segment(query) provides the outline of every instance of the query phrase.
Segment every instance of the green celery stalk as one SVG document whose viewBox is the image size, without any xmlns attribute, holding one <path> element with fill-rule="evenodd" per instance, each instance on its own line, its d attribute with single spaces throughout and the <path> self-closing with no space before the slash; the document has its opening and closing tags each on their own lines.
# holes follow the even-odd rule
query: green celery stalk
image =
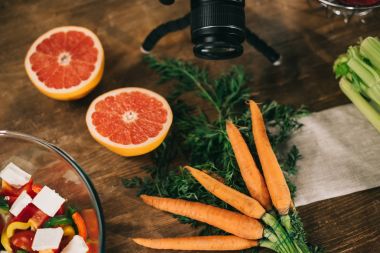
<svg viewBox="0 0 380 253">
<path fill-rule="evenodd" d="M 362 96 L 362 95 L 354 90 L 350 82 L 345 78 L 341 78 L 340 83 L 340 87 L 343 92 L 352 102 L 359 110 L 371 123 L 380 133 L 380 113 L 375 110 Z"/>
<path fill-rule="evenodd" d="M 351 84 L 354 89 L 358 91 L 367 98 L 371 100 L 380 107 L 380 75 L 374 67 L 372 63 L 368 58 L 364 58 L 365 56 L 361 55 L 361 48 L 369 54 L 370 53 L 372 58 L 379 60 L 380 56 L 377 51 L 380 49 L 374 48 L 372 41 L 365 40 L 365 44 L 359 48 L 359 46 L 352 46 L 348 49 L 346 54 L 339 56 L 337 60 L 335 61 L 333 69 L 335 73 L 337 78 L 341 77 L 345 77 Z M 370 42 L 371 48 L 367 47 Z"/>
<path fill-rule="evenodd" d="M 368 97 L 376 104 L 378 105 L 376 106 L 380 106 L 380 85 L 376 85 L 378 86 L 374 86 L 367 89 L 366 90 L 365 92 Z"/>
<path fill-rule="evenodd" d="M 367 38 L 363 40 L 360 46 L 360 52 L 364 57 L 368 59 L 377 71 L 380 71 L 380 40 L 377 38 L 371 37 L 367 37 Z"/>
<path fill-rule="evenodd" d="M 351 58 L 347 63 L 347 64 L 350 68 L 353 71 L 357 74 L 364 83 L 366 86 L 371 87 L 377 84 L 378 80 L 377 79 L 378 76 L 376 72 L 373 71 L 375 70 L 370 71 L 367 67 L 365 63 L 360 60 L 353 58 Z M 377 76 L 374 75 L 375 72 Z"/>
<path fill-rule="evenodd" d="M 380 113 L 380 106 L 371 100 L 370 99 L 369 103 L 376 111 Z"/>
<path fill-rule="evenodd" d="M 369 65 L 365 62 L 363 60 L 359 53 L 359 48 L 357 47 L 351 47 L 348 49 L 348 53 L 350 57 L 350 58 L 347 63 L 347 64 L 352 71 L 356 73 L 366 86 L 371 87 L 378 85 L 380 85 L 380 77 L 378 73 Z"/>
</svg>

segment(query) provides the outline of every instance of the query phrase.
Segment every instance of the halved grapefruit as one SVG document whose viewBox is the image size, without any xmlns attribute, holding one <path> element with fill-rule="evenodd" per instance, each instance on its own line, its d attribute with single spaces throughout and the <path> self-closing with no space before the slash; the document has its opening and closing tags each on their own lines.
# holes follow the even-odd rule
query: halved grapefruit
<svg viewBox="0 0 380 253">
<path fill-rule="evenodd" d="M 96 141 L 116 153 L 123 156 L 135 156 L 147 153 L 158 147 L 164 140 L 170 128 L 173 117 L 171 109 L 167 101 L 160 95 L 152 91 L 143 88 L 131 87 L 127 87 L 114 90 L 101 95 L 92 102 L 87 112 L 86 121 L 90 133 Z"/>
<path fill-rule="evenodd" d="M 42 35 L 33 43 L 28 52 L 25 59 L 25 66 L 27 74 L 34 85 L 44 94 L 52 98 L 59 100 L 73 100 L 81 98 L 88 94 L 99 82 L 102 76 L 104 67 L 104 54 L 102 46 L 97 36 L 91 31 L 83 27 L 71 26 L 60 27 L 55 28 Z"/>
</svg>

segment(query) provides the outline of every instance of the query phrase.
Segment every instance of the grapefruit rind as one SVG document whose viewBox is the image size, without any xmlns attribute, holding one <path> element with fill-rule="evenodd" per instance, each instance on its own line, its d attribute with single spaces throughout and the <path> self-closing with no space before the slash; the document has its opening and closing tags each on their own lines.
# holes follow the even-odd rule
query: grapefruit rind
<svg viewBox="0 0 380 253">
<path fill-rule="evenodd" d="M 77 26 L 65 26 L 63 27 L 59 27 L 52 29 L 39 37 L 32 45 L 29 49 L 26 56 L 24 64 L 28 76 L 33 84 L 40 92 L 49 97 L 58 100 L 66 101 L 79 99 L 85 96 L 90 92 L 97 86 L 101 79 L 103 74 L 104 68 L 104 51 L 100 41 L 98 37 L 90 30 L 86 28 Z M 56 89 L 48 87 L 42 82 L 39 79 L 36 73 L 32 69 L 31 65 L 30 60 L 31 55 L 35 52 L 37 47 L 44 39 L 49 38 L 53 34 L 60 32 L 66 32 L 69 31 L 76 31 L 81 32 L 90 37 L 94 43 L 94 47 L 98 50 L 97 61 L 95 64 L 95 68 L 88 79 L 81 82 L 80 84 L 73 87 L 69 88 Z"/>
<path fill-rule="evenodd" d="M 111 151 L 120 155 L 129 157 L 134 156 L 142 155 L 150 152 L 157 148 L 164 140 L 168 133 L 172 123 L 173 119 L 173 115 L 170 106 L 164 97 L 152 91 L 143 88 L 135 87 L 128 87 L 126 88 L 122 88 L 110 91 L 96 98 L 91 104 L 87 112 L 86 116 L 86 120 L 87 126 L 92 137 L 99 143 L 104 146 Z M 116 143 L 98 133 L 95 127 L 92 122 L 92 115 L 95 111 L 95 105 L 100 101 L 104 99 L 109 96 L 114 96 L 119 94 L 123 92 L 132 92 L 135 91 L 139 91 L 143 93 L 153 97 L 163 103 L 163 107 L 167 112 L 167 121 L 163 125 L 163 127 L 156 137 L 150 138 L 145 142 L 140 144 L 131 144 L 127 145 Z"/>
</svg>

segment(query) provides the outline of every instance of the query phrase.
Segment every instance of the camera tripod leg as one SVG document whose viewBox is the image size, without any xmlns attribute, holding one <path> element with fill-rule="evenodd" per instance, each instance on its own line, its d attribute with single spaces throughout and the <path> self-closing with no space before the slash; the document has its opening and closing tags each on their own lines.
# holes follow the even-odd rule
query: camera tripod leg
<svg viewBox="0 0 380 253">
<path fill-rule="evenodd" d="M 150 32 L 150 33 L 145 39 L 141 47 L 141 51 L 144 53 L 148 54 L 154 47 L 161 38 L 168 34 L 168 33 L 177 31 L 185 28 L 189 26 L 190 24 L 190 15 L 189 13 L 185 15 L 185 16 L 175 20 L 170 21 L 166 23 L 160 25 L 156 28 Z"/>
<path fill-rule="evenodd" d="M 254 33 L 247 28 L 246 29 L 246 36 L 247 42 L 255 48 L 267 58 L 274 66 L 278 66 L 281 65 L 281 55 L 278 53 L 264 41 L 260 38 Z"/>
</svg>

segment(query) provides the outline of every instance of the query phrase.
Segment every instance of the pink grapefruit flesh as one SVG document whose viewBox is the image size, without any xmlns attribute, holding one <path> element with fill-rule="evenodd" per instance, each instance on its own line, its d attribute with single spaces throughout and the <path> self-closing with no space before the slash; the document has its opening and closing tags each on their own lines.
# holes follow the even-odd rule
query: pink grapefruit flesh
<svg viewBox="0 0 380 253">
<path fill-rule="evenodd" d="M 102 95 L 93 101 L 87 113 L 86 121 L 91 134 L 97 141 L 111 150 L 121 155 L 128 156 L 133 156 L 148 153 L 160 145 L 166 136 L 172 122 L 172 113 L 169 105 L 163 97 L 147 89 L 131 87 L 132 88 L 123 88 L 108 92 Z"/>
<path fill-rule="evenodd" d="M 104 59 L 103 49 L 99 40 L 94 33 L 87 29 L 82 27 L 61 27 L 51 30 L 38 38 L 33 44 L 29 50 L 25 62 L 25 66 L 30 79 L 37 88 L 46 95 L 56 99 L 65 100 L 77 99 L 82 97 L 92 90 L 99 82 L 103 73 Z"/>
</svg>

